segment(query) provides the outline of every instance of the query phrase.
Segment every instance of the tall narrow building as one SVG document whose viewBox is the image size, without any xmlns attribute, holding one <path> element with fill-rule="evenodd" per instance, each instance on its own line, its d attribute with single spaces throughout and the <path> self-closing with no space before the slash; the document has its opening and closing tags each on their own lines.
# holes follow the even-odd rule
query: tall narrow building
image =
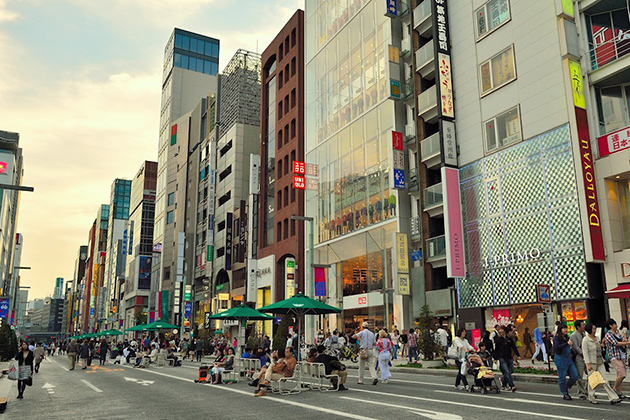
<svg viewBox="0 0 630 420">
<path fill-rule="evenodd" d="M 162 298 L 168 296 L 168 301 L 172 304 L 175 279 L 175 268 L 172 263 L 176 260 L 177 236 L 173 218 L 175 206 L 175 188 L 178 168 L 175 159 L 178 153 L 186 153 L 177 142 L 178 128 L 174 121 L 197 106 L 201 98 L 217 92 L 217 81 L 219 50 L 219 40 L 202 35 L 175 28 L 168 41 L 164 51 L 162 94 L 158 151 L 158 166 L 155 209 L 152 270 L 152 294 L 149 298 L 151 307 L 155 307 L 155 293 L 163 290 Z"/>
</svg>

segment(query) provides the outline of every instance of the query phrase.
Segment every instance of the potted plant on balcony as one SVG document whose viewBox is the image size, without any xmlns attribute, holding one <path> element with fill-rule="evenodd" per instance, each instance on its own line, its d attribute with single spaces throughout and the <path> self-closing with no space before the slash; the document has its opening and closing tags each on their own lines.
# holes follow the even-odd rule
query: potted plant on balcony
<svg viewBox="0 0 630 420">
<path fill-rule="evenodd" d="M 442 353 L 443 351 L 435 339 L 437 329 L 435 319 L 428 305 L 424 305 L 421 309 L 418 324 L 419 337 L 418 338 L 418 350 L 423 356 L 422 364 L 424 368 L 433 368 L 443 366 Z"/>
</svg>

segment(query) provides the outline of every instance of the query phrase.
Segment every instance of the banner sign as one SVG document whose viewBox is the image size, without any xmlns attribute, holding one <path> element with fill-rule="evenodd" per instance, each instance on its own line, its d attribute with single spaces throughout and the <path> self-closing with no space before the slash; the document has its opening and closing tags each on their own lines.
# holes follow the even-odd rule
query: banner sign
<svg viewBox="0 0 630 420">
<path fill-rule="evenodd" d="M 226 229 L 225 252 L 225 270 L 230 271 L 232 268 L 232 252 L 233 218 L 233 213 L 229 212 L 226 216 Z"/>
<path fill-rule="evenodd" d="M 160 300 L 160 310 L 161 308 L 160 315 L 160 319 L 163 321 L 167 321 L 168 323 L 169 317 L 169 291 L 165 290 L 160 293 L 161 302 Z"/>
<path fill-rule="evenodd" d="M 3 298 L 1 299 L 0 300 L 0 319 L 7 319 L 8 321 L 9 307 L 9 298 Z"/>
<path fill-rule="evenodd" d="M 464 246 L 464 241 L 461 202 L 459 183 L 459 170 L 454 168 L 442 167 L 442 176 L 444 201 L 445 227 L 445 240 L 447 263 L 446 262 L 447 273 L 447 277 L 466 277 Z"/>
<path fill-rule="evenodd" d="M 457 158 L 457 147 L 455 127 L 455 123 L 451 121 L 443 120 L 441 122 L 441 141 L 443 161 L 444 165 L 455 167 L 457 167 L 458 163 Z"/>
<path fill-rule="evenodd" d="M 398 13 L 398 1 L 396 0 L 385 0 L 386 2 L 386 9 L 385 16 L 387 16 L 391 18 L 393 18 L 397 17 Z"/>
<path fill-rule="evenodd" d="M 394 233 L 394 248 L 393 253 L 395 253 L 395 259 L 394 274 L 396 294 L 403 295 L 410 295 L 409 255 L 407 234 L 397 232 L 399 233 Z"/>
<path fill-rule="evenodd" d="M 454 102 L 452 80 L 451 75 L 452 73 L 450 57 L 448 54 L 438 53 L 439 88 L 441 116 L 448 118 L 454 118 Z"/>
<path fill-rule="evenodd" d="M 326 275 L 324 267 L 314 267 L 314 275 L 315 295 L 316 297 L 325 296 L 327 295 L 326 284 Z"/>
<path fill-rule="evenodd" d="M 185 303 L 184 317 L 188 319 L 191 317 L 192 311 L 192 302 L 188 301 Z"/>
<path fill-rule="evenodd" d="M 627 149 L 630 149 L 630 127 L 626 127 L 626 128 L 610 133 L 604 136 L 598 138 L 599 158 L 603 157 L 616 152 Z"/>
<path fill-rule="evenodd" d="M 436 32 L 435 40 L 437 40 L 437 52 L 440 53 L 449 54 L 449 32 L 447 8 L 447 0 L 433 0 L 433 15 L 435 32 Z"/>
</svg>

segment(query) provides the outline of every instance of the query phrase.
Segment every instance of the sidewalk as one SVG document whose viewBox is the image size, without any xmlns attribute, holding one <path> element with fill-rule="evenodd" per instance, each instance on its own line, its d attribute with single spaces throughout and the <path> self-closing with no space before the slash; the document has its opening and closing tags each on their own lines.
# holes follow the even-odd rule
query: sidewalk
<svg viewBox="0 0 630 420">
<path fill-rule="evenodd" d="M 546 372 L 541 374 L 533 373 L 514 373 L 512 376 L 515 381 L 535 383 L 550 383 L 557 384 L 558 378 L 554 363 L 550 363 L 554 374 L 547 373 L 547 365 L 537 361 L 533 366 L 530 360 L 521 360 L 519 368 L 530 368 L 539 369 Z M 408 359 L 402 359 L 392 360 L 391 372 L 397 372 L 409 374 L 416 374 L 431 375 L 449 377 L 457 377 L 457 369 L 436 368 L 401 367 L 409 363 Z M 616 378 L 615 370 L 611 368 L 611 372 L 607 373 L 604 377 L 608 382 L 614 382 Z M 342 362 L 350 369 L 358 369 L 358 363 L 353 363 L 347 360 Z M 449 361 L 451 366 L 455 364 L 451 361 Z"/>
</svg>

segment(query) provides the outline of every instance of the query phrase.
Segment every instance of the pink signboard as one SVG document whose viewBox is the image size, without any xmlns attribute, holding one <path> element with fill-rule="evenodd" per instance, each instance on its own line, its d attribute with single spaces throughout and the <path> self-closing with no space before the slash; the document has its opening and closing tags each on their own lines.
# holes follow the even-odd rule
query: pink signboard
<svg viewBox="0 0 630 420">
<path fill-rule="evenodd" d="M 610 133 L 604 136 L 598 138 L 599 158 L 603 157 L 615 152 L 617 152 L 626 149 L 630 149 L 630 127 L 626 127 L 626 128 Z"/>
<path fill-rule="evenodd" d="M 471 329 L 472 345 L 473 347 L 478 350 L 478 347 L 481 340 L 481 330 L 479 329 L 473 329 L 472 331 Z"/>
<path fill-rule="evenodd" d="M 443 199 L 444 213 L 446 217 L 445 224 L 445 236 L 446 256 L 447 260 L 446 264 L 448 277 L 466 277 L 463 230 L 461 202 L 459 182 L 459 174 L 458 169 L 454 168 L 442 167 L 443 192 L 444 196 Z"/>
</svg>

